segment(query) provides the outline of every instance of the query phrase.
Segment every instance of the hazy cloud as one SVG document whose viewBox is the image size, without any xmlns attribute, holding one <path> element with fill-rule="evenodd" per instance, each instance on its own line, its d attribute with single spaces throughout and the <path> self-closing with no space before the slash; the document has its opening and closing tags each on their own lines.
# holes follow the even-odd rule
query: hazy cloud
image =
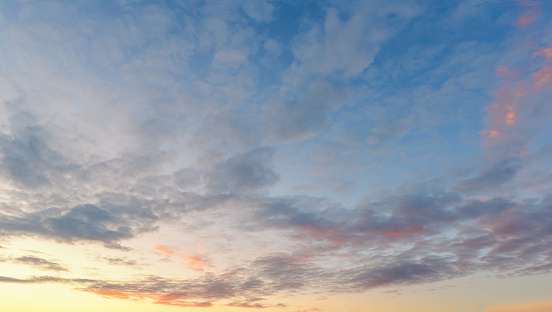
<svg viewBox="0 0 552 312">
<path fill-rule="evenodd" d="M 49 261 L 48 260 L 32 256 L 21 256 L 23 257 L 19 257 L 12 259 L 12 263 L 27 265 L 35 267 L 39 269 L 45 270 L 60 271 L 67 271 L 67 269 L 58 263 Z"/>
<path fill-rule="evenodd" d="M 213 169 L 206 175 L 207 189 L 214 193 L 237 193 L 246 192 L 263 188 L 274 184 L 279 180 L 279 176 L 271 169 L 273 154 L 273 150 L 266 148 L 261 148 L 233 156 L 226 160 L 215 165 Z"/>
</svg>

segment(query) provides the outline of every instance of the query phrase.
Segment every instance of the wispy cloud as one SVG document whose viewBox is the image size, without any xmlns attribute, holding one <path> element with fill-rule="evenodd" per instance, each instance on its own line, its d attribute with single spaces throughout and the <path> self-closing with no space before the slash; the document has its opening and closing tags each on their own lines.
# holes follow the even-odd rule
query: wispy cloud
<svg viewBox="0 0 552 312">
<path fill-rule="evenodd" d="M 169 257 L 175 257 L 180 259 L 184 261 L 191 269 L 199 271 L 203 271 L 203 267 L 204 268 L 211 266 L 211 259 L 204 254 L 198 253 L 189 253 L 183 250 L 176 249 L 172 249 L 168 247 L 161 245 L 155 245 L 154 249 Z"/>
<path fill-rule="evenodd" d="M 21 264 L 35 267 L 39 269 L 45 270 L 60 271 L 68 271 L 68 269 L 58 263 L 49 261 L 38 257 L 30 256 L 23 256 L 12 259 L 12 262 L 16 264 Z"/>
</svg>

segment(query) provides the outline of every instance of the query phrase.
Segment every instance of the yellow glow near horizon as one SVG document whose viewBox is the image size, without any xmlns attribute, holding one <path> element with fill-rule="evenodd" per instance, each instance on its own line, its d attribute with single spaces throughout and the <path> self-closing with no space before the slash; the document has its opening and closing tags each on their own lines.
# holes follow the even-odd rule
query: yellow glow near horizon
<svg viewBox="0 0 552 312">
<path fill-rule="evenodd" d="M 275 305 L 281 302 L 289 304 L 287 308 L 277 307 L 262 309 L 267 312 L 276 311 L 291 312 L 318 309 L 323 312 L 419 312 L 481 312 L 483 308 L 487 312 L 549 312 L 549 289 L 552 289 L 552 274 L 547 274 L 499 279 L 489 272 L 445 281 L 414 286 L 393 287 L 369 290 L 362 293 L 338 294 L 325 298 L 324 294 L 266 298 L 265 305 Z M 23 279 L 35 276 L 56 276 L 68 278 L 78 278 L 83 276 L 78 272 L 85 273 L 90 278 L 107 277 L 114 280 L 136 280 L 140 269 L 106 264 L 105 260 L 97 259 L 98 254 L 110 255 L 125 254 L 124 252 L 106 250 L 101 246 L 92 244 L 74 245 L 28 239 L 21 239 L 3 247 L 3 257 L 9 261 L 0 262 L 0 275 Z M 0 295 L 1 307 L 6 311 L 54 311 L 58 312 L 73 311 L 78 307 L 80 311 L 241 311 L 250 311 L 252 308 L 226 307 L 227 301 L 215 302 L 212 308 L 197 308 L 154 304 L 150 300 L 110 298 L 76 289 L 77 286 L 48 283 L 40 284 L 0 283 Z M 71 271 L 42 271 L 31 266 L 11 264 L 9 259 L 25 255 L 35 255 L 45 258 L 51 258 L 66 266 Z M 180 268 L 179 275 L 188 271 L 181 263 L 151 260 L 152 266 L 147 267 L 148 272 L 163 272 Z M 143 248 L 156 259 L 155 251 L 149 250 L 149 245 Z M 56 254 L 50 254 L 48 250 L 55 250 Z M 79 267 L 73 267 L 77 262 Z M 137 241 L 132 244 L 137 246 Z"/>
<path fill-rule="evenodd" d="M 487 309 L 485 312 L 548 312 L 552 311 L 552 299 L 551 301 L 547 301 L 531 303 L 505 307 L 495 307 Z"/>
<path fill-rule="evenodd" d="M 513 278 L 508 280 L 503 280 L 468 277 L 444 282 L 415 286 L 337 295 L 326 297 L 322 294 L 280 298 L 289 305 L 285 308 L 275 307 L 263 309 L 263 311 L 272 312 L 318 311 L 327 312 L 481 312 L 486 302 L 495 302 L 485 308 L 485 312 L 549 312 L 552 305 L 552 301 L 546 301 L 547 292 L 552 286 L 551 274 L 547 275 Z M 111 298 L 75 289 L 71 285 L 2 283 L 0 287 L 0 298 L 2 311 L 25 312 L 37 311 L 44 312 L 72 312 L 76 310 L 85 312 L 100 311 L 139 311 L 163 312 L 178 311 L 217 311 L 226 312 L 255 310 L 248 308 L 228 307 L 221 304 L 208 308 L 183 307 L 157 304 L 147 300 L 134 300 Z M 520 300 L 519 285 L 538 285 L 541 290 L 531 294 L 521 294 L 525 298 Z M 277 304 L 279 299 L 273 298 L 266 303 Z M 462 283 L 458 286 L 449 286 L 455 282 Z M 510 298 L 515 298 L 514 294 L 519 295 L 515 300 Z"/>
</svg>

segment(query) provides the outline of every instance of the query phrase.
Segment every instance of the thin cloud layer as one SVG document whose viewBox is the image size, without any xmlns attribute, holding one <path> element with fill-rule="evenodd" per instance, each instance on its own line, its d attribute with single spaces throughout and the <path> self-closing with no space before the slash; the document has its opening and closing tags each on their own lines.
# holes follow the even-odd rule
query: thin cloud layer
<svg viewBox="0 0 552 312">
<path fill-rule="evenodd" d="M 483 274 L 495 280 L 549 274 L 552 269 L 552 188 L 550 98 L 552 94 L 552 23 L 544 16 L 552 11 L 549 3 L 538 1 L 453 2 L 372 0 L 318 3 L 275 1 L 69 3 L 65 1 L 8 1 L 0 5 L 0 172 L 0 240 L 4 254 L 0 266 L 23 268 L 0 277 L 1 284 L 57 284 L 109 298 L 183 307 L 277 308 L 287 311 L 325 311 L 321 306 L 294 306 L 293 299 L 367 292 L 403 295 L 399 289 Z M 22 253 L 19 243 L 49 249 L 47 255 Z M 519 308 L 488 308 L 493 312 Z M 45 271 L 40 275 L 30 275 L 28 270 Z"/>
</svg>

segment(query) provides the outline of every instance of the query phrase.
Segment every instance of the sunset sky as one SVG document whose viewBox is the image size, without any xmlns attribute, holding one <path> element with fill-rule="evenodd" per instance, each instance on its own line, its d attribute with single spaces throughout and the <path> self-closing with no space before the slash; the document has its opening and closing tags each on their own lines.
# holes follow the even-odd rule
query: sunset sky
<svg viewBox="0 0 552 312">
<path fill-rule="evenodd" d="M 289 312 L 551 312 L 552 302 L 552 1 L 522 0 L 369 0 L 359 1 L 263 0 L 178 1 L 144 0 L 0 0 L 0 311 L 19 312 L 240 312 L 244 311 Z"/>
</svg>

